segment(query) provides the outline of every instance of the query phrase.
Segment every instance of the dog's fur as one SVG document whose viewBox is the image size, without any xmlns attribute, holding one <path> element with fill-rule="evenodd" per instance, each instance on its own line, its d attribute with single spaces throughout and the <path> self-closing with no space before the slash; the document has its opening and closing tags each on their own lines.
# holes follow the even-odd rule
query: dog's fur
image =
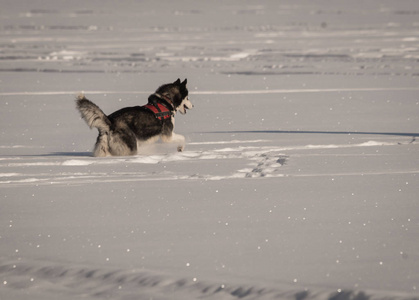
<svg viewBox="0 0 419 300">
<path fill-rule="evenodd" d="M 163 85 L 157 89 L 155 93 L 149 96 L 148 101 L 152 104 L 160 103 L 169 109 L 171 114 L 170 118 L 161 120 L 156 117 L 153 112 L 142 106 L 129 107 L 123 108 L 107 116 L 103 112 L 99 107 L 92 102 L 81 95 L 76 99 L 76 105 L 82 116 L 91 129 L 94 127 L 98 129 L 99 133 L 94 149 L 93 155 L 98 157 L 111 156 L 125 156 L 137 154 L 137 150 L 141 143 L 158 140 L 159 136 L 163 142 L 172 142 L 177 143 L 177 151 L 183 151 L 185 143 L 184 136 L 173 133 L 174 125 L 174 116 L 178 110 L 181 114 L 185 114 L 187 109 L 194 107 L 188 98 L 188 91 L 186 87 L 187 82 L 186 78 L 182 83 L 179 79 L 173 83 Z"/>
</svg>

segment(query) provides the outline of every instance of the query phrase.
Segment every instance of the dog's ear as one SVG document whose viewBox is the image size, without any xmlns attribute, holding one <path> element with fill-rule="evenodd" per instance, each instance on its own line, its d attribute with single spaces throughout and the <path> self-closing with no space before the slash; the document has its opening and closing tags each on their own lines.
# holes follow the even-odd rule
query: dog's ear
<svg viewBox="0 0 419 300">
<path fill-rule="evenodd" d="M 172 84 L 179 85 L 181 84 L 181 82 L 179 78 Z"/>
<path fill-rule="evenodd" d="M 187 79 L 185 79 L 181 84 L 181 85 L 186 86 L 187 82 Z"/>
</svg>

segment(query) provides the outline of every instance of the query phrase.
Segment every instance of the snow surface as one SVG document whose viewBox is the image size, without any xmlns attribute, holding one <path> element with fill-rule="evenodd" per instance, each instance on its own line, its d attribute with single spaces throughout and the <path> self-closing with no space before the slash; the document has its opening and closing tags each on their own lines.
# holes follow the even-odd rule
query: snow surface
<svg viewBox="0 0 419 300">
<path fill-rule="evenodd" d="M 419 142 L 419 1 L 411 0 L 193 1 L 1 0 L 0 21 L 0 299 L 238 299 L 419 299 Z M 134 157 L 93 158 L 90 154 L 98 132 L 89 130 L 75 109 L 74 99 L 81 90 L 108 114 L 124 106 L 142 105 L 158 85 L 187 77 L 194 109 L 176 119 L 176 131 L 188 139 L 185 151 L 177 154 L 175 145 L 158 144 L 146 146 Z"/>
</svg>

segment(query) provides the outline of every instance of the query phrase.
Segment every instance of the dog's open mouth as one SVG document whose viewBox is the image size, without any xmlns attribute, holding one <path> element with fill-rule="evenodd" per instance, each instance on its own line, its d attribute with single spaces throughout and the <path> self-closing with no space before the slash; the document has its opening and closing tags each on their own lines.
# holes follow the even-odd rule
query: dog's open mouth
<svg viewBox="0 0 419 300">
<path fill-rule="evenodd" d="M 186 114 L 188 109 L 191 109 L 186 105 L 182 105 L 181 109 L 179 110 L 181 113 L 182 114 Z"/>
<path fill-rule="evenodd" d="M 179 109 L 180 113 L 182 114 L 186 114 L 187 110 L 191 109 L 192 107 L 193 109 L 193 104 L 191 102 L 187 101 L 184 101 L 180 104 Z"/>
</svg>

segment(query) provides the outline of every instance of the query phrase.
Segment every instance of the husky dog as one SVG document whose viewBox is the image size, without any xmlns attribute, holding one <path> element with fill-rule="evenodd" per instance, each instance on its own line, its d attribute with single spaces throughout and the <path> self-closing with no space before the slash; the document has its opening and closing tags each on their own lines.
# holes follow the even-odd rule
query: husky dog
<svg viewBox="0 0 419 300">
<path fill-rule="evenodd" d="M 149 96 L 147 105 L 123 108 L 107 116 L 104 113 L 99 107 L 89 100 L 83 95 L 78 96 L 76 100 L 76 105 L 82 116 L 90 128 L 94 127 L 98 129 L 99 133 L 94 149 L 93 155 L 97 157 L 112 156 L 125 156 L 137 154 L 137 150 L 141 143 L 155 141 L 160 137 L 163 142 L 170 142 L 177 143 L 177 151 L 183 151 L 185 144 L 185 137 L 174 133 L 174 117 L 177 110 L 182 114 L 193 107 L 192 103 L 188 100 L 188 91 L 186 87 L 187 79 L 182 82 L 179 79 L 173 83 L 163 85 L 158 88 L 155 93 Z"/>
</svg>

